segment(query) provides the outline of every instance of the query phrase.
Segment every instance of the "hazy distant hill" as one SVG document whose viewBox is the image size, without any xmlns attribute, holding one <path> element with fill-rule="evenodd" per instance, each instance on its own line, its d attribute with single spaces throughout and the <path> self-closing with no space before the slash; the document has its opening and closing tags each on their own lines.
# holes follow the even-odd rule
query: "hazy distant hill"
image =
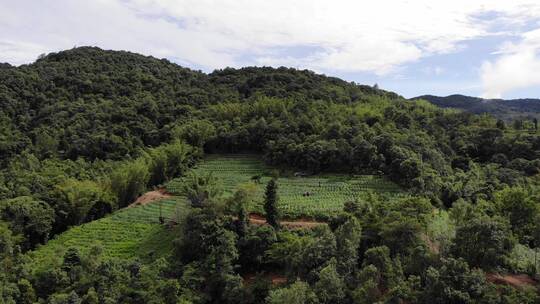
<svg viewBox="0 0 540 304">
<path fill-rule="evenodd" d="M 540 118 L 540 99 L 513 99 L 509 100 L 497 99 L 484 99 L 475 97 L 460 95 L 457 94 L 444 97 L 429 95 L 418 96 L 412 99 L 423 99 L 441 107 L 462 109 L 462 110 L 477 114 L 484 113 L 489 113 L 499 118 L 508 119 L 519 116 L 528 116 Z"/>
</svg>

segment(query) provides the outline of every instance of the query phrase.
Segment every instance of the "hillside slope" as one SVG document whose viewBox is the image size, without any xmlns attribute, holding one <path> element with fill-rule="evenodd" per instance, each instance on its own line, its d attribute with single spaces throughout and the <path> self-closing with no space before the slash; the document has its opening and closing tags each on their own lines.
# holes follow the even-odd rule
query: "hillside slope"
<svg viewBox="0 0 540 304">
<path fill-rule="evenodd" d="M 48 150 L 45 156 L 58 155 L 63 158 L 120 159 L 135 152 L 140 147 L 157 145 L 161 142 L 170 139 L 173 125 L 195 114 L 196 110 L 214 104 L 225 102 L 251 102 L 259 96 L 352 103 L 376 95 L 398 98 L 396 94 L 354 84 L 308 71 L 285 68 L 251 68 L 219 70 L 209 74 L 187 69 L 165 60 L 122 51 L 107 51 L 92 47 L 81 47 L 44 56 L 32 64 L 15 67 L 3 64 L 0 82 L 0 163 L 21 152 L 33 144 L 37 145 L 36 150 Z"/>
<path fill-rule="evenodd" d="M 169 227 L 160 223 L 160 215 L 167 221 L 173 221 L 177 225 L 190 209 L 184 199 L 176 197 L 165 200 L 152 202 L 151 204 L 131 207 L 122 209 L 104 218 L 71 228 L 37 249 L 30 253 L 37 266 L 44 267 L 51 266 L 52 261 L 65 254 L 66 249 L 75 248 L 81 252 L 86 253 L 96 246 L 99 246 L 104 257 L 127 259 L 137 258 L 148 263 L 160 257 L 166 257 L 172 253 L 173 241 L 179 234 L 179 227 L 173 225 Z"/>
<path fill-rule="evenodd" d="M 0 79 L 0 168 L 25 151 L 40 159 L 53 158 L 77 160 L 122 160 L 138 154 L 142 148 L 177 139 L 183 140 L 208 152 L 255 152 L 263 154 L 268 163 L 288 166 L 315 173 L 328 170 L 367 174 L 383 174 L 402 185 L 438 198 L 445 184 L 450 183 L 455 169 L 468 169 L 468 159 L 483 163 L 490 162 L 495 155 L 504 154 L 503 164 L 513 170 L 526 171 L 533 175 L 538 166 L 531 162 L 537 157 L 540 144 L 536 136 L 509 137 L 495 127 L 495 121 L 442 109 L 425 102 L 407 100 L 394 93 L 348 82 L 309 71 L 286 68 L 252 67 L 237 69 L 228 68 L 208 74 L 184 68 L 167 61 L 123 51 L 107 51 L 91 47 L 81 47 L 45 56 L 32 64 L 18 67 L 4 66 Z M 518 164 L 511 163 L 515 159 L 525 159 Z M 517 172 L 509 180 L 516 181 Z"/>
</svg>

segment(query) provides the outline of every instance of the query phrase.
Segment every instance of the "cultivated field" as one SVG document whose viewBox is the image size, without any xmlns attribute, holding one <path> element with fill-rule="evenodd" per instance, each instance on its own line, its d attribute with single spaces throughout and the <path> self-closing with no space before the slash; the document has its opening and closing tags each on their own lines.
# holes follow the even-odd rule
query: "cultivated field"
<svg viewBox="0 0 540 304">
<path fill-rule="evenodd" d="M 313 176 L 295 177 L 293 172 L 289 172 L 286 177 L 282 175 L 278 180 L 279 189 L 280 207 L 285 217 L 292 218 L 307 217 L 322 218 L 342 210 L 345 202 L 349 200 L 359 199 L 371 193 L 389 197 L 399 195 L 404 193 L 397 185 L 379 176 L 369 175 L 358 175 L 354 176 L 333 174 L 328 174 Z M 221 181 L 221 185 L 225 191 L 225 195 L 231 195 L 240 184 L 252 182 L 252 176 L 262 175 L 260 183 L 257 183 L 257 192 L 256 199 L 250 207 L 251 212 L 263 213 L 262 205 L 264 194 L 264 188 L 274 169 L 265 165 L 260 157 L 252 155 L 211 155 L 199 163 L 194 170 L 199 173 L 204 174 L 211 172 Z M 172 180 L 167 186 L 169 193 L 178 194 L 181 178 Z"/>
<path fill-rule="evenodd" d="M 72 247 L 77 248 L 82 252 L 86 252 L 96 245 L 101 245 L 104 257 L 115 257 L 127 259 L 134 258 L 149 260 L 165 256 L 172 252 L 175 235 L 175 230 L 160 224 L 160 214 L 164 217 L 166 222 L 171 221 L 179 222 L 186 213 L 187 204 L 183 199 L 172 197 L 172 198 L 144 205 L 122 209 L 105 218 L 71 228 L 35 251 L 31 253 L 35 258 L 36 263 L 46 265 L 55 262 L 46 260 L 56 257 L 62 257 L 66 249 Z"/>
<path fill-rule="evenodd" d="M 149 260 L 168 255 L 172 252 L 176 230 L 160 223 L 160 215 L 168 222 L 181 222 L 189 207 L 188 203 L 182 197 L 174 196 L 160 201 L 151 202 L 122 209 L 104 218 L 72 228 L 31 253 L 38 264 L 49 265 L 57 258 L 62 256 L 67 248 L 74 247 L 85 253 L 97 244 L 102 248 L 104 257 L 117 257 L 126 259 L 137 258 L 144 260 Z M 371 193 L 389 197 L 403 194 L 399 187 L 381 177 L 371 175 L 351 176 L 334 174 L 303 177 L 280 177 L 278 181 L 279 187 L 280 207 L 285 217 L 290 218 L 310 217 L 315 218 L 324 218 L 341 210 L 346 201 L 362 197 Z M 259 157 L 251 155 L 214 155 L 206 158 L 193 169 L 198 173 L 205 174 L 211 172 L 218 177 L 225 192 L 225 196 L 230 196 L 240 184 L 252 182 L 252 176 L 261 175 L 260 183 L 256 184 L 256 198 L 249 207 L 251 212 L 264 214 L 262 206 L 265 185 L 269 181 L 271 173 L 274 169 L 266 166 Z M 176 178 L 167 185 L 167 191 L 176 195 L 182 178 Z M 305 195 L 309 191 L 309 196 Z"/>
</svg>

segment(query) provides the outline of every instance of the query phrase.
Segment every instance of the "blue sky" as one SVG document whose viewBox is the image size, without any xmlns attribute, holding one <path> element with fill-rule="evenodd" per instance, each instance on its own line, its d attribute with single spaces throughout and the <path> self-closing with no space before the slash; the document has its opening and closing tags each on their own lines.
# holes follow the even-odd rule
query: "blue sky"
<svg viewBox="0 0 540 304">
<path fill-rule="evenodd" d="M 18 1 L 0 0 L 0 61 L 18 65 L 32 62 L 41 54 L 89 44 L 106 49 L 127 50 L 170 60 L 179 64 L 208 72 L 225 67 L 260 66 L 285 66 L 308 69 L 364 84 L 375 84 L 408 97 L 425 94 L 446 95 L 458 93 L 489 98 L 505 98 L 540 97 L 540 0 L 455 0 L 451 1 L 427 0 L 386 0 L 370 1 L 344 0 L 219 0 L 106 0 L 84 1 L 68 0 Z"/>
</svg>

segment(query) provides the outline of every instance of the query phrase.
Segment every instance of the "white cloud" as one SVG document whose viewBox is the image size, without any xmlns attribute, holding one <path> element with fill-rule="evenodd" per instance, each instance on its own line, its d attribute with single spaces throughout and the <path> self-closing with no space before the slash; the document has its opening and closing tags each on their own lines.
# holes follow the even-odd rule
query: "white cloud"
<svg viewBox="0 0 540 304">
<path fill-rule="evenodd" d="M 371 72 L 381 75 L 394 71 L 401 66 L 431 55 L 454 52 L 462 48 L 464 41 L 490 34 L 491 23 L 473 17 L 488 12 L 497 12 L 497 18 L 509 19 L 521 24 L 540 15 L 540 4 L 535 0 L 482 0 L 475 1 L 465 0 L 445 1 L 423 0 L 414 1 L 396 0 L 363 1 L 349 0 L 271 0 L 106 0 L 86 1 L 64 0 L 35 1 L 25 0 L 0 0 L 0 60 L 18 64 L 31 62 L 41 53 L 70 48 L 76 45 L 95 45 L 108 49 L 123 49 L 171 59 L 180 63 L 193 65 L 208 69 L 257 64 L 294 66 L 322 71 Z M 275 52 L 275 49 L 302 48 L 310 49 L 294 55 L 283 56 L 283 52 Z"/>
<path fill-rule="evenodd" d="M 484 62 L 480 72 L 484 91 L 482 97 L 487 98 L 502 98 L 504 93 L 515 89 L 531 87 L 531 86 L 540 85 L 540 28 L 523 34 L 520 43 L 505 42 L 501 47 L 499 51 L 495 53 L 500 55 L 496 60 Z"/>
<path fill-rule="evenodd" d="M 34 59 L 38 56 L 36 54 L 46 53 L 48 50 L 41 45 L 36 44 L 29 42 L 22 41 L 0 40 L 0 51 L 1 53 L 0 58 L 4 58 L 8 61 L 15 64 L 24 63 L 28 62 L 29 57 L 30 58 Z"/>
<path fill-rule="evenodd" d="M 426 67 L 421 70 L 425 75 L 430 76 L 438 76 L 442 75 L 445 71 L 446 70 L 442 67 L 438 66 L 429 66 L 427 67 Z"/>
</svg>

